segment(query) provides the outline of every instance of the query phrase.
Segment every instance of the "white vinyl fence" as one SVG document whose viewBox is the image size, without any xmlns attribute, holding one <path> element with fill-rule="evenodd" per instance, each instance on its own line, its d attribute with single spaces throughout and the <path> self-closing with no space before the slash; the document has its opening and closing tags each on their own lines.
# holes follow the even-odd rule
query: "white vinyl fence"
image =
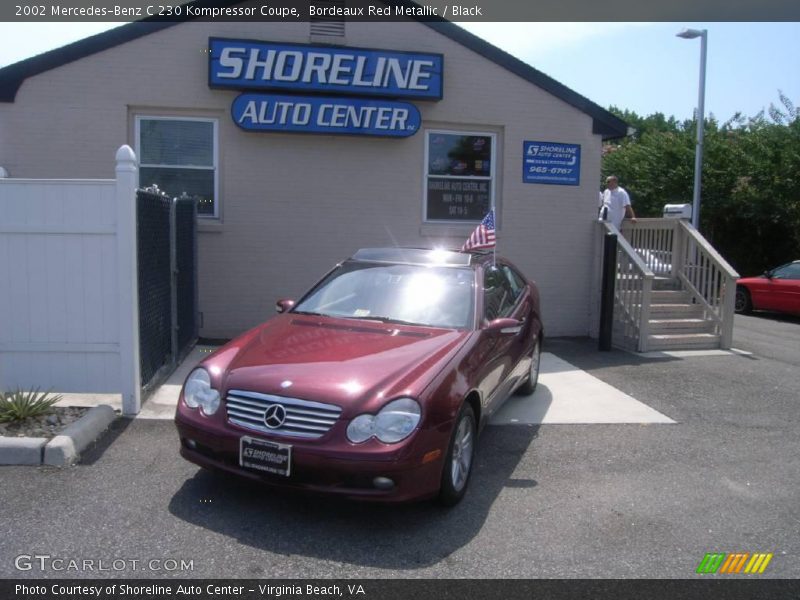
<svg viewBox="0 0 800 600">
<path fill-rule="evenodd" d="M 117 152 L 116 180 L 43 180 L 0 178 L 0 390 L 40 388 L 57 392 L 122 393 L 124 414 L 137 414 L 141 405 L 136 253 L 136 196 L 137 174 L 136 158 L 130 147 L 122 146 Z"/>
</svg>

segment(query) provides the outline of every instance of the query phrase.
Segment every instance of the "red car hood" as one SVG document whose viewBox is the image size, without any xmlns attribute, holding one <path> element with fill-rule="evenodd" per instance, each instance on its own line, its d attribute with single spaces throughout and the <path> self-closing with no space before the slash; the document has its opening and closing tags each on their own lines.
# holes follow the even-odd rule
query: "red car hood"
<svg viewBox="0 0 800 600">
<path fill-rule="evenodd" d="M 756 276 L 737 279 L 737 283 L 742 284 L 747 284 L 763 282 L 767 278 L 763 275 L 759 275 L 761 276 Z"/>
<path fill-rule="evenodd" d="M 357 412 L 378 410 L 389 399 L 403 395 L 418 397 L 430 381 L 450 360 L 470 335 L 470 331 L 463 331 L 288 314 L 275 318 L 241 338 L 242 344 L 233 352 L 237 339 L 214 356 L 231 358 L 221 384 L 225 390 L 238 389 L 332 403 Z M 213 356 L 206 362 L 215 364 Z"/>
</svg>

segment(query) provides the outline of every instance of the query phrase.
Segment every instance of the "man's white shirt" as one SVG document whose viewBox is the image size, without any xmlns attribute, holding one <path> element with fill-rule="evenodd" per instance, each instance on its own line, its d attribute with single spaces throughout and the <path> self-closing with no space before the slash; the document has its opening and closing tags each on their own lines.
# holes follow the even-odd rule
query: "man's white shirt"
<svg viewBox="0 0 800 600">
<path fill-rule="evenodd" d="M 619 230 L 625 215 L 625 207 L 631 205 L 628 193 L 622 187 L 618 186 L 615 190 L 606 189 L 603 195 L 603 206 L 608 208 L 608 212 L 606 220 L 614 224 Z"/>
</svg>

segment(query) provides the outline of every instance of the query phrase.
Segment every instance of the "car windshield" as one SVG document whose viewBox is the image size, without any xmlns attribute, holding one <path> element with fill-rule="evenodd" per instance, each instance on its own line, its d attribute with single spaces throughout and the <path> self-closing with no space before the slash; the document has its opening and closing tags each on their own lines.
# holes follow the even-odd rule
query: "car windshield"
<svg viewBox="0 0 800 600">
<path fill-rule="evenodd" d="M 473 322 L 474 284 L 474 274 L 471 269 L 461 268 L 398 264 L 369 263 L 348 261 L 328 275 L 316 288 L 292 310 L 296 313 L 311 313 L 329 316 L 458 329 L 470 328 Z"/>
</svg>

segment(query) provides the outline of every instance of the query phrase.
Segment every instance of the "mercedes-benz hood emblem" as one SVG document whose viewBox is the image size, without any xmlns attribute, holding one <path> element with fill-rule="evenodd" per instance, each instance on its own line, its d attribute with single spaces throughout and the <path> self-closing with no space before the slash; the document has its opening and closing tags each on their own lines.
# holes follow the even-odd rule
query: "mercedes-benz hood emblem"
<svg viewBox="0 0 800 600">
<path fill-rule="evenodd" d="M 284 424 L 286 417 L 286 410 L 281 404 L 272 404 L 266 408 L 264 415 L 264 422 L 267 427 L 272 429 L 276 429 L 280 427 Z"/>
</svg>

